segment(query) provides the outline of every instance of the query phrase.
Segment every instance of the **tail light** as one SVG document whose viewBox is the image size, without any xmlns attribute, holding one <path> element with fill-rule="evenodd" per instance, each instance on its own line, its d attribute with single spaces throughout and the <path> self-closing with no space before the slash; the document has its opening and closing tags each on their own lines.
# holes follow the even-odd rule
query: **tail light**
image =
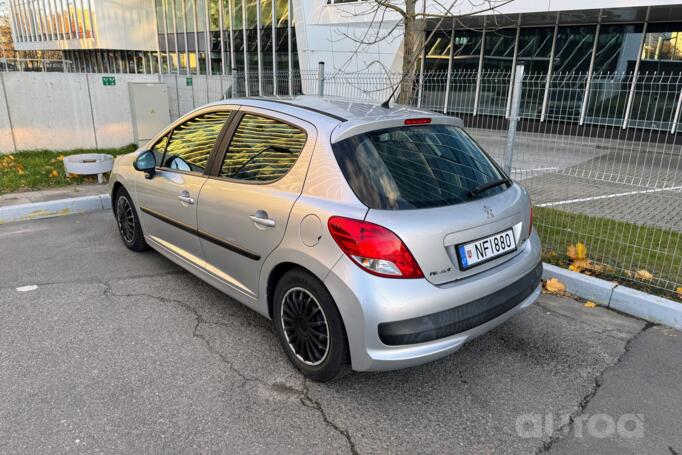
<svg viewBox="0 0 682 455">
<path fill-rule="evenodd" d="M 391 231 L 381 226 L 369 222 L 336 216 L 329 219 L 328 226 L 330 233 L 343 252 L 354 262 L 366 271 L 377 276 L 392 278 L 422 278 L 424 275 L 411 253 L 399 237 Z"/>
</svg>

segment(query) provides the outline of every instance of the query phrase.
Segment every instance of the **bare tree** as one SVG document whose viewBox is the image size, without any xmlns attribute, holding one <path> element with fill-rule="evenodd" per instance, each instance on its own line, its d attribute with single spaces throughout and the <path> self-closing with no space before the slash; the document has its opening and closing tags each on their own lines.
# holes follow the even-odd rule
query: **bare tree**
<svg viewBox="0 0 682 455">
<path fill-rule="evenodd" d="M 9 19 L 8 5 L 7 0 L 0 0 L 0 57 L 13 57 L 14 49 Z"/>
<path fill-rule="evenodd" d="M 413 95 L 418 67 L 418 63 L 425 45 L 446 19 L 455 20 L 464 16 L 469 16 L 491 11 L 514 0 L 428 0 L 429 10 L 426 10 L 427 0 L 422 0 L 423 11 L 417 11 L 418 0 L 372 0 L 361 14 L 355 12 L 349 13 L 354 16 L 360 15 L 371 18 L 367 31 L 360 37 L 340 32 L 344 37 L 358 43 L 357 53 L 361 46 L 372 45 L 395 36 L 396 26 L 403 25 L 403 46 L 402 75 L 400 83 L 400 103 L 407 103 Z M 369 29 L 381 30 L 387 11 L 396 12 L 400 17 L 399 23 L 384 33 L 378 32 Z M 465 1 L 468 3 L 468 11 L 464 14 L 454 15 L 455 6 Z M 427 38 L 425 32 L 425 24 L 428 19 L 439 20 Z"/>
</svg>

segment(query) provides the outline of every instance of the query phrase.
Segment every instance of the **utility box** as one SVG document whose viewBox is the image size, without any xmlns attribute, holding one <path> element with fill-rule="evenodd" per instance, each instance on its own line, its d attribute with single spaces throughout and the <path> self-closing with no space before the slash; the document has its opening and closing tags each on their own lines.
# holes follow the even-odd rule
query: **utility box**
<svg viewBox="0 0 682 455">
<path fill-rule="evenodd" d="M 167 86 L 167 83 L 148 83 L 128 82 L 128 88 L 133 128 L 133 135 L 135 143 L 139 144 L 152 138 L 170 124 L 170 115 Z"/>
</svg>

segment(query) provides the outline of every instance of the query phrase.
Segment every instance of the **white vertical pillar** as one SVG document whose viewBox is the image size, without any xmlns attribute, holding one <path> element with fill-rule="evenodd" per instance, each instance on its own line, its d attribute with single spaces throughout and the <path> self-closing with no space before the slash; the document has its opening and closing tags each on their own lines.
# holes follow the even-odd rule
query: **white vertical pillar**
<svg viewBox="0 0 682 455">
<path fill-rule="evenodd" d="M 632 80 L 628 96 L 622 127 L 623 129 L 627 128 L 631 114 L 637 80 L 638 79 L 640 62 L 647 31 L 649 17 L 650 7 L 647 7 L 646 17 L 642 32 L 642 36 L 640 42 Z"/>
<path fill-rule="evenodd" d="M 273 95 L 278 95 L 277 84 L 277 51 L 276 47 L 277 41 L 277 27 L 276 4 L 276 0 L 271 0 L 272 16 L 271 26 L 272 30 L 272 51 L 273 85 Z"/>
<path fill-rule="evenodd" d="M 261 0 L 256 0 L 256 18 L 257 40 L 257 47 L 258 69 L 258 90 L 259 96 L 263 96 L 263 82 L 262 78 L 263 74 L 262 60 L 261 33 Z"/>
<path fill-rule="evenodd" d="M 454 42 L 455 26 L 455 22 L 453 18 L 451 26 L 449 42 L 449 54 L 447 72 L 445 94 L 443 109 L 443 113 L 447 115 L 447 111 L 449 102 L 450 89 L 452 70 L 453 58 Z"/>
<path fill-rule="evenodd" d="M 245 0 L 241 0 L 242 4 L 242 23 L 243 45 L 244 71 L 245 90 L 245 94 L 247 97 L 250 96 L 249 78 L 248 52 L 247 47 L 248 49 L 247 25 L 246 2 Z"/>
<path fill-rule="evenodd" d="M 553 62 L 554 60 L 556 43 L 558 31 L 559 15 L 561 13 L 557 13 L 556 21 L 554 29 L 549 61 L 544 90 L 543 99 L 541 110 L 541 116 L 540 121 L 544 122 L 545 119 L 549 93 L 551 79 L 553 71 Z"/>
<path fill-rule="evenodd" d="M 289 95 L 293 97 L 293 73 L 292 50 L 292 0 L 288 0 L 288 19 L 287 23 L 288 43 L 288 77 Z"/>
<path fill-rule="evenodd" d="M 581 126 L 584 124 L 586 113 L 589 103 L 589 96 L 592 78 L 593 77 L 594 67 L 601 24 L 599 22 L 596 27 L 590 62 L 586 82 L 585 91 L 581 107 L 581 111 L 579 121 L 579 125 Z M 600 10 L 599 21 L 601 18 L 601 12 Z"/>
</svg>

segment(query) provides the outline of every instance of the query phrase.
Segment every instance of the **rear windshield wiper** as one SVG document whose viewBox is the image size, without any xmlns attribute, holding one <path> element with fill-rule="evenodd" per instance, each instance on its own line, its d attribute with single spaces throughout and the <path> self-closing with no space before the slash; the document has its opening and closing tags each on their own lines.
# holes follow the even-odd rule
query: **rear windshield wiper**
<svg viewBox="0 0 682 455">
<path fill-rule="evenodd" d="M 494 180 L 480 185 L 470 190 L 467 194 L 470 198 L 475 196 L 483 192 L 498 186 L 505 184 L 511 187 L 511 181 L 507 178 L 501 178 L 503 179 Z"/>
</svg>

